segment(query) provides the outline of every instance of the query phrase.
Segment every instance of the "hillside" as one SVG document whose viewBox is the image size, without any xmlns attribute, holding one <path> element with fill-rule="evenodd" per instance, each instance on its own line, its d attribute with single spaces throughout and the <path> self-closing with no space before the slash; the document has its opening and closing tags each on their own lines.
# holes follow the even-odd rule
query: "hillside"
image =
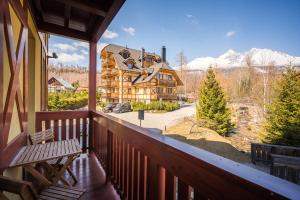
<svg viewBox="0 0 300 200">
<path fill-rule="evenodd" d="M 72 83 L 78 81 L 81 88 L 88 88 L 88 72 L 87 68 L 83 67 L 68 66 L 54 65 L 49 65 L 48 70 L 48 79 L 49 79 L 54 76 L 57 76 L 62 78 L 70 83 Z M 101 79 L 100 72 L 97 72 L 97 87 L 99 87 L 101 82 Z"/>
</svg>

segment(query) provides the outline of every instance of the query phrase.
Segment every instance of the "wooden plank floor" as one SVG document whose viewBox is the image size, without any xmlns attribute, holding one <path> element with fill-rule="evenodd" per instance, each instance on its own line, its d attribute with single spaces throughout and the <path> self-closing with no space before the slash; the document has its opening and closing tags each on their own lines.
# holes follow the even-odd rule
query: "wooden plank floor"
<svg viewBox="0 0 300 200">
<path fill-rule="evenodd" d="M 105 176 L 103 168 L 97 160 L 96 156 L 92 153 L 88 154 L 84 154 L 75 160 L 72 165 L 72 169 L 78 180 L 78 182 L 75 187 L 83 188 L 87 191 L 83 199 L 90 200 L 102 200 L 100 199 L 107 200 L 120 200 L 120 198 L 110 183 L 105 184 Z M 66 175 L 66 178 L 71 181 L 72 179 Z"/>
</svg>

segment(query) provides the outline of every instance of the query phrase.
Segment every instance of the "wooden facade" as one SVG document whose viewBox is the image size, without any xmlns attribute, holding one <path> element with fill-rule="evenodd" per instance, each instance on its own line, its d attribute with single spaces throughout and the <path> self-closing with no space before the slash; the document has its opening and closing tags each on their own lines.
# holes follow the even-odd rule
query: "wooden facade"
<svg viewBox="0 0 300 200">
<path fill-rule="evenodd" d="M 153 53 L 146 53 L 143 48 L 140 52 L 140 50 L 132 49 L 111 44 L 102 49 L 101 55 L 102 62 L 101 81 L 101 87 L 104 99 L 107 102 L 121 102 L 141 101 L 147 103 L 159 100 L 172 101 L 177 100 L 177 86 L 182 85 L 181 81 L 176 73 L 161 56 Z M 162 51 L 166 51 L 164 46 Z"/>
</svg>

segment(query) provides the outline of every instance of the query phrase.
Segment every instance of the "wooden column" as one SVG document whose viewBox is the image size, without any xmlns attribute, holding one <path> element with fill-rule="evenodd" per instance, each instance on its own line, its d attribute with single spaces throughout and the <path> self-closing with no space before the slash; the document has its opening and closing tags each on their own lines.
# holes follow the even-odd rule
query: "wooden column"
<svg viewBox="0 0 300 200">
<path fill-rule="evenodd" d="M 88 109 L 91 110 L 95 110 L 96 108 L 96 85 L 97 67 L 96 68 L 97 63 L 96 59 L 97 53 L 97 43 L 95 42 L 90 42 L 89 49 L 90 50 L 89 53 L 89 92 Z"/>
<path fill-rule="evenodd" d="M 3 59 L 4 49 L 4 25 L 3 14 L 4 10 L 2 1 L 0 1 L 0 40 L 0 152 L 1 152 L 4 146 L 3 127 L 3 105 L 4 107 L 3 98 L 3 80 L 4 76 L 3 71 L 4 63 Z M 0 167 L 1 165 L 1 157 L 0 159 Z"/>
</svg>

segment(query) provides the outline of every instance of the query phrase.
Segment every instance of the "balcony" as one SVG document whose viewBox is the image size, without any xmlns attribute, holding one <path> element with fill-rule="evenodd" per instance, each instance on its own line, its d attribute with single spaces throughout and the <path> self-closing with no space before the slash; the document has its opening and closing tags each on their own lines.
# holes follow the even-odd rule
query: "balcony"
<svg viewBox="0 0 300 200">
<path fill-rule="evenodd" d="M 86 154 L 74 161 L 73 170 L 78 174 L 79 186 L 87 189 L 86 199 L 93 199 L 100 196 L 106 199 L 222 199 L 295 199 L 300 196 L 299 186 L 278 178 L 197 148 L 165 136 L 151 132 L 145 129 L 100 112 L 94 111 L 64 111 L 60 112 L 36 112 L 36 131 L 51 128 L 55 131 L 55 140 L 75 138 L 79 140 L 83 150 Z"/>
<path fill-rule="evenodd" d="M 172 80 L 159 80 L 158 85 L 163 86 L 171 87 L 175 87 L 176 85 L 176 81 Z"/>
</svg>

